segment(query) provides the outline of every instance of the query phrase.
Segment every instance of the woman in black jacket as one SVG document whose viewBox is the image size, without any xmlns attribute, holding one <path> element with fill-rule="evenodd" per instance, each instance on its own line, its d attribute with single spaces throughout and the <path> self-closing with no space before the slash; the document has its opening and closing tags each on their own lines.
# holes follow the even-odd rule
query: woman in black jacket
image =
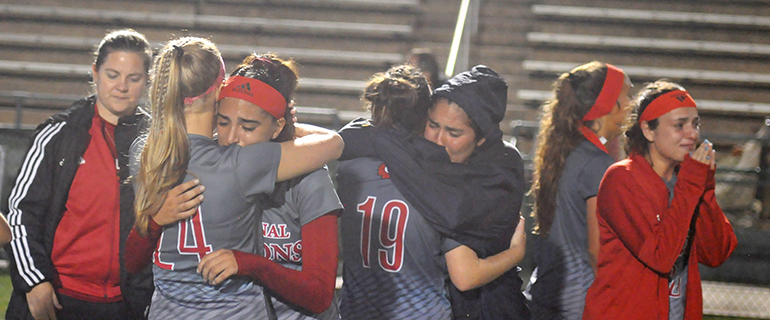
<svg viewBox="0 0 770 320">
<path fill-rule="evenodd" d="M 132 276 L 125 272 L 122 261 L 124 243 L 134 223 L 133 206 L 134 194 L 128 180 L 128 150 L 138 131 L 137 126 L 143 117 L 137 107 L 145 94 L 152 55 L 150 44 L 143 35 L 133 30 L 127 29 L 108 33 L 96 50 L 92 69 L 95 94 L 77 102 L 69 109 L 50 118 L 38 127 L 9 199 L 9 221 L 12 231 L 12 281 L 14 288 L 6 315 L 7 319 L 139 319 L 145 318 L 153 288 L 150 270 Z"/>
</svg>

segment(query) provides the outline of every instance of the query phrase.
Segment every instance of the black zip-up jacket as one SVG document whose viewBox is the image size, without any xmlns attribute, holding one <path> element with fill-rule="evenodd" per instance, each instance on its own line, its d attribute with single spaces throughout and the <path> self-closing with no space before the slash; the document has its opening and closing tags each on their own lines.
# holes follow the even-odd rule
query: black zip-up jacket
<svg viewBox="0 0 770 320">
<path fill-rule="evenodd" d="M 11 257 L 11 277 L 14 288 L 6 315 L 6 319 L 31 319 L 25 295 L 40 282 L 52 282 L 56 271 L 53 266 L 51 257 L 54 235 L 65 211 L 69 191 L 82 157 L 87 149 L 91 137 L 89 133 L 95 110 L 95 95 L 75 102 L 68 110 L 53 116 L 36 128 L 32 144 L 24 160 L 14 187 L 9 198 L 9 220 L 15 240 L 9 245 L 13 253 Z M 130 145 L 138 135 L 140 125 L 145 116 L 138 108 L 135 115 L 122 117 L 115 129 L 115 142 L 118 155 L 120 189 L 120 244 L 119 248 L 121 293 L 135 319 L 145 319 L 153 290 L 151 267 L 132 275 L 125 270 L 124 255 L 125 242 L 134 224 L 134 191 L 129 181 L 128 161 Z"/>
</svg>

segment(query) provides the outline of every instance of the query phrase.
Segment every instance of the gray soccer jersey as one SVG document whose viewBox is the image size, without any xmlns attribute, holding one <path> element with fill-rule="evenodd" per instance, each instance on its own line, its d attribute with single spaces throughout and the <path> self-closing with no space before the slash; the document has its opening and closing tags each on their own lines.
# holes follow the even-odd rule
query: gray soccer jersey
<svg viewBox="0 0 770 320">
<path fill-rule="evenodd" d="M 451 309 L 445 288 L 448 275 L 443 253 L 460 246 L 458 242 L 442 238 L 404 198 L 389 178 L 386 166 L 380 161 L 369 157 L 340 162 L 338 174 L 338 193 L 345 207 L 341 223 L 343 247 L 343 284 L 340 300 L 340 309 L 343 319 L 451 319 Z"/>
<path fill-rule="evenodd" d="M 204 200 L 195 216 L 171 225 L 165 228 L 153 257 L 156 293 L 153 297 L 150 313 L 152 319 L 186 318 L 191 319 L 246 319 L 259 318 L 258 312 L 264 312 L 261 288 L 245 277 L 233 277 L 216 286 L 207 284 L 196 271 L 198 263 L 205 254 L 221 249 L 228 249 L 249 252 L 257 252 L 261 246 L 261 238 L 255 233 L 261 222 L 260 212 L 255 204 L 259 195 L 273 190 L 281 154 L 280 144 L 265 143 L 242 147 L 236 145 L 221 147 L 214 140 L 198 135 L 190 135 L 190 159 L 186 181 L 198 178 L 207 187 Z"/>
<path fill-rule="evenodd" d="M 597 195 L 599 186 L 605 171 L 615 161 L 612 157 L 588 141 L 583 141 L 568 155 L 559 183 L 553 223 L 547 238 L 542 237 L 536 238 L 534 256 L 537 267 L 533 274 L 527 291 L 531 296 L 530 308 L 534 319 L 582 319 L 586 293 L 594 278 L 588 250 L 587 217 L 586 200 Z"/>
<path fill-rule="evenodd" d="M 669 320 L 677 320 L 684 319 L 685 313 L 686 291 L 688 279 L 688 263 L 694 229 L 691 227 L 684 245 L 682 251 L 675 262 L 669 276 Z M 669 181 L 664 181 L 669 192 L 669 206 L 674 196 L 674 189 L 678 178 L 675 173 Z"/>
<path fill-rule="evenodd" d="M 263 250 L 264 256 L 288 268 L 302 270 L 302 253 L 301 228 L 306 224 L 330 212 L 342 209 L 342 205 L 335 190 L 326 168 L 322 168 L 303 177 L 290 180 L 288 184 L 289 189 L 285 194 L 285 201 L 282 206 L 275 208 L 267 208 L 263 211 L 262 222 L 263 237 L 264 241 Z M 278 319 L 286 320 L 315 319 L 339 319 L 338 301 L 334 299 L 329 309 L 322 313 L 314 315 L 305 315 L 280 301 L 273 299 L 273 303 Z"/>
</svg>

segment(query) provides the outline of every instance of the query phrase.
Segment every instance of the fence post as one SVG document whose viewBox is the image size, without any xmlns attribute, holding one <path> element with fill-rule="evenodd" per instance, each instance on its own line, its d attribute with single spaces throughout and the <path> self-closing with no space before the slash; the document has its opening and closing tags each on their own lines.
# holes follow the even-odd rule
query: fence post
<svg viewBox="0 0 770 320">
<path fill-rule="evenodd" d="M 762 208 L 759 219 L 761 225 L 763 221 L 770 221 L 770 117 L 766 117 L 764 122 L 766 127 L 764 129 L 762 135 L 757 137 L 762 144 L 760 156 L 759 190 L 762 190 L 758 193 L 761 197 Z"/>
</svg>

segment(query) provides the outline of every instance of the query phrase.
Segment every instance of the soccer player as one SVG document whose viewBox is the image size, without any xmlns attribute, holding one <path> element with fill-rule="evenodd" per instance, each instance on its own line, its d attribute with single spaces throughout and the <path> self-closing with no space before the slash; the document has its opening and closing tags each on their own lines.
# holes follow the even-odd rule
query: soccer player
<svg viewBox="0 0 770 320">
<path fill-rule="evenodd" d="M 533 161 L 535 165 L 531 193 L 535 200 L 534 216 L 537 222 L 536 229 L 534 260 L 537 266 L 531 278 L 527 291 L 531 296 L 530 308 L 534 319 L 581 319 L 585 302 L 585 295 L 594 278 L 599 245 L 598 225 L 596 221 L 596 194 L 605 171 L 615 160 L 609 155 L 604 143 L 611 141 L 622 133 L 622 127 L 631 108 L 629 92 L 632 82 L 620 69 L 611 65 L 595 61 L 577 67 L 561 75 L 554 86 L 555 99 L 547 103 L 543 108 L 537 152 Z"/>
<path fill-rule="evenodd" d="M 612 165 L 605 174 L 597 195 L 597 215 L 600 231 L 600 249 L 596 278 L 587 293 L 584 319 L 701 319 L 703 311 L 699 263 L 713 268 L 725 262 L 737 245 L 737 241 L 733 229 L 716 201 L 714 192 L 715 154 L 712 144 L 705 140 L 698 145 L 700 120 L 695 101 L 680 85 L 664 80 L 660 80 L 648 85 L 639 92 L 632 124 L 626 132 L 628 158 Z"/>
<path fill-rule="evenodd" d="M 521 163 L 517 153 L 504 154 L 502 140 L 495 141 L 493 126 L 484 126 L 478 137 L 471 124 L 485 119 L 470 117 L 455 104 L 452 116 L 445 113 L 451 101 L 472 97 L 474 91 L 488 93 L 487 89 L 507 89 L 502 80 L 486 68 L 479 68 L 463 74 L 449 84 L 469 83 L 459 77 L 472 77 L 477 85 L 459 87 L 431 107 L 430 89 L 423 75 L 411 66 L 396 66 L 384 73 L 375 74 L 362 95 L 372 114 L 372 120 L 355 120 L 340 131 L 347 144 L 338 171 L 338 191 L 345 208 L 342 218 L 344 266 L 340 308 L 343 319 L 391 319 L 414 318 L 448 319 L 465 316 L 467 303 L 457 309 L 451 304 L 445 284 L 450 279 L 460 290 L 479 293 L 487 283 L 501 279 L 512 286 L 498 286 L 506 295 L 499 295 L 506 304 L 488 308 L 499 317 L 507 316 L 498 308 L 512 308 L 522 319 L 529 317 L 520 290 L 521 280 L 509 282 L 506 275 L 523 258 L 525 237 L 518 213 L 517 194 L 507 193 L 496 205 L 505 210 L 499 215 L 492 212 L 465 212 L 474 219 L 457 215 L 457 208 L 469 208 L 464 203 L 453 210 L 434 210 L 431 204 L 442 203 L 456 204 L 458 199 L 447 198 L 448 194 L 436 195 L 444 190 L 457 193 L 456 187 L 473 186 L 472 194 L 487 193 L 472 180 L 494 181 L 495 186 L 512 186 L 517 183 L 516 172 L 521 173 Z M 442 167 L 458 174 L 446 188 L 418 188 L 417 195 L 411 186 L 437 180 L 419 169 L 442 175 Z M 469 242 L 468 229 L 483 228 L 487 238 Z M 523 195 L 523 185 L 517 185 L 495 194 L 499 195 L 518 189 L 518 205 Z M 436 168 L 417 165 L 423 157 L 431 158 Z M 503 159 L 511 161 L 498 165 L 480 165 L 480 161 L 497 161 Z M 391 166 L 399 167 L 402 180 L 396 180 Z M 412 168 L 415 175 L 402 174 Z M 519 300 L 507 299 L 514 295 L 521 296 Z M 489 97 L 497 102 L 499 95 Z M 449 126 L 456 130 L 444 130 Z"/>
<path fill-rule="evenodd" d="M 156 290 L 150 310 L 150 319 L 186 318 L 205 319 L 249 319 L 266 317 L 265 308 L 260 305 L 263 290 L 248 277 L 230 277 L 215 285 L 198 273 L 198 264 L 204 256 L 221 249 L 257 252 L 261 246 L 259 234 L 255 232 L 262 221 L 257 205 L 262 195 L 272 192 L 276 181 L 283 181 L 312 171 L 340 155 L 343 141 L 335 133 L 318 128 L 312 134 L 282 143 L 269 142 L 242 147 L 235 145 L 221 147 L 212 139 L 216 113 L 215 104 L 226 72 L 219 52 L 212 42 L 201 38 L 187 37 L 171 41 L 162 48 L 154 63 L 150 97 L 152 109 L 152 121 L 146 137 L 132 147 L 133 155 L 141 151 L 138 169 L 135 165 L 138 188 L 136 203 L 137 225 L 126 246 L 135 246 L 133 242 L 157 244 L 153 259 Z M 208 187 L 201 205 L 188 217 L 176 214 L 167 215 L 161 209 L 169 191 L 181 182 L 195 180 Z M 288 104 L 277 91 L 266 86 L 254 87 L 244 86 L 244 94 L 250 94 L 275 107 L 279 104 Z M 140 255 L 129 257 L 141 264 L 150 259 L 139 250 Z"/>
<path fill-rule="evenodd" d="M 249 276 L 259 281 L 274 297 L 271 304 L 261 304 L 274 309 L 277 319 L 339 319 L 338 305 L 334 295 L 338 261 L 338 244 L 337 219 L 342 207 L 326 168 L 322 168 L 308 174 L 277 184 L 273 194 L 264 201 L 261 230 L 264 241 L 263 254 L 230 250 L 221 250 L 205 256 L 199 265 L 199 269 L 204 278 L 215 284 L 234 274 Z M 292 101 L 298 78 L 294 61 L 284 60 L 270 54 L 264 55 L 250 54 L 231 74 L 219 97 L 220 102 L 217 120 L 218 142 L 224 146 L 235 144 L 245 146 L 269 141 L 280 142 L 295 139 L 295 131 L 304 130 L 304 126 L 294 124 L 290 108 L 283 104 L 271 107 L 262 101 L 240 93 L 239 87 L 246 83 L 253 87 L 266 84 L 281 93 L 285 101 Z"/>
</svg>

